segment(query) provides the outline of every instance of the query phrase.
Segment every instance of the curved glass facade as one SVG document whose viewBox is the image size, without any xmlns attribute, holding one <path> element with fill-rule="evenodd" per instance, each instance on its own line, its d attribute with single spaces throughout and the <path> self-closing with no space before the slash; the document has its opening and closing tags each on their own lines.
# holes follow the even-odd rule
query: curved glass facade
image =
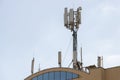
<svg viewBox="0 0 120 80">
<path fill-rule="evenodd" d="M 55 71 L 57 72 L 51 72 L 45 73 L 33 78 L 32 80 L 71 80 L 75 78 L 78 78 L 80 76 L 77 74 L 75 74 L 71 72 L 59 71 Z"/>
</svg>

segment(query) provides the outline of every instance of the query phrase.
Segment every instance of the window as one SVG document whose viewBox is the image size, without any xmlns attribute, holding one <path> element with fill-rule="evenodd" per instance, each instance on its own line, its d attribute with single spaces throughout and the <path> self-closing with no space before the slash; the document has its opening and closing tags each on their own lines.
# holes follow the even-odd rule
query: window
<svg viewBox="0 0 120 80">
<path fill-rule="evenodd" d="M 61 80 L 66 80 L 66 72 L 63 72 L 62 70 L 61 75 Z"/>
<path fill-rule="evenodd" d="M 37 77 L 35 77 L 31 80 L 37 80 Z"/>
<path fill-rule="evenodd" d="M 61 80 L 60 72 L 55 72 L 55 80 Z"/>
<path fill-rule="evenodd" d="M 54 80 L 54 76 L 55 78 L 54 73 L 54 72 L 49 72 L 49 80 Z"/>
<path fill-rule="evenodd" d="M 77 78 L 79 76 L 77 74 L 73 74 L 72 76 L 73 78 Z"/>
<path fill-rule="evenodd" d="M 38 76 L 38 79 L 36 80 L 43 80 L 42 77 L 42 75 Z"/>
<path fill-rule="evenodd" d="M 48 77 L 48 73 L 45 73 L 43 76 L 43 80 L 48 80 L 49 78 Z"/>
<path fill-rule="evenodd" d="M 78 78 L 79 77 L 78 74 L 72 73 L 72 72 L 58 71 L 54 71 L 56 72 L 51 72 L 45 73 L 36 77 L 35 77 L 31 80 L 71 80 L 75 78 Z"/>
<path fill-rule="evenodd" d="M 67 80 L 68 80 L 72 79 L 72 75 L 74 75 L 70 72 L 67 72 Z"/>
</svg>

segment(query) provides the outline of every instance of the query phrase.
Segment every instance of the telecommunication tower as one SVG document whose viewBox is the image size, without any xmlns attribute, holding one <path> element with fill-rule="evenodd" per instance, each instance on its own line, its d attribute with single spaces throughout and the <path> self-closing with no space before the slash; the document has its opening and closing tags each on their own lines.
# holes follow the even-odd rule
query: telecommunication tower
<svg viewBox="0 0 120 80">
<path fill-rule="evenodd" d="M 79 28 L 79 24 L 81 24 L 81 12 L 82 8 L 80 7 L 76 9 L 78 10 L 74 11 L 73 9 L 69 9 L 69 13 L 67 8 L 64 9 L 64 25 L 67 29 L 72 30 L 70 31 L 74 33 L 72 35 L 73 37 L 73 61 L 72 59 L 73 63 L 73 67 L 74 69 L 78 69 L 78 65 L 77 67 L 78 63 L 77 56 L 77 32 Z"/>
</svg>

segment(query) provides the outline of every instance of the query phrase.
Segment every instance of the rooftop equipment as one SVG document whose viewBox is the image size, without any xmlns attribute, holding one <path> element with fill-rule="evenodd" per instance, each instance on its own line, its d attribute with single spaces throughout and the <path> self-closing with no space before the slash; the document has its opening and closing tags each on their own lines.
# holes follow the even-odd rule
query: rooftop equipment
<svg viewBox="0 0 120 80">
<path fill-rule="evenodd" d="M 69 10 L 69 13 L 67 8 L 64 9 L 64 25 L 67 29 L 72 30 L 70 31 L 74 33 L 72 35 L 73 37 L 73 68 L 75 69 L 79 69 L 77 65 L 78 61 L 77 60 L 77 32 L 79 28 L 79 24 L 81 24 L 81 12 L 82 8 L 80 7 L 76 9 L 78 10 L 76 11 L 75 11 L 72 9 Z"/>
<path fill-rule="evenodd" d="M 61 60 L 62 62 L 61 55 L 61 51 L 59 51 L 58 54 L 58 62 L 60 68 L 61 66 Z"/>
<path fill-rule="evenodd" d="M 31 68 L 31 74 L 35 73 L 34 72 L 34 56 L 32 61 Z"/>
<path fill-rule="evenodd" d="M 99 56 L 98 57 L 98 61 L 97 65 L 98 63 L 98 67 L 103 67 L 103 57 Z"/>
</svg>

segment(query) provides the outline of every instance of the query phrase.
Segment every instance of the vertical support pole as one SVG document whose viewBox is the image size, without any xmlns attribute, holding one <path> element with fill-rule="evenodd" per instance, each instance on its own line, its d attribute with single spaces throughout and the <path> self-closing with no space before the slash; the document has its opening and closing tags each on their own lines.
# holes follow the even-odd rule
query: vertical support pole
<svg viewBox="0 0 120 80">
<path fill-rule="evenodd" d="M 76 69 L 77 69 L 77 31 L 75 30 L 73 30 L 73 68 Z"/>
</svg>

